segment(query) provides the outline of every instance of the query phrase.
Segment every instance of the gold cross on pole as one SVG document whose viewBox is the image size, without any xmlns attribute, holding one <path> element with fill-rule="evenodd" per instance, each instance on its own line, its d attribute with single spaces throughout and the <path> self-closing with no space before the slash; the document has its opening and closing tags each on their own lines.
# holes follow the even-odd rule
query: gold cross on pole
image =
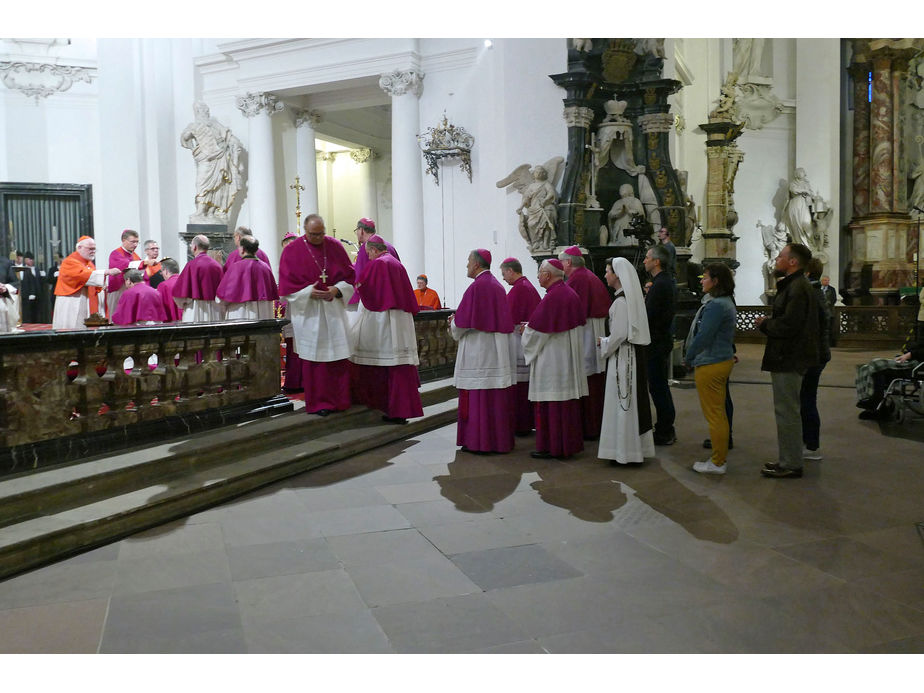
<svg viewBox="0 0 924 693">
<path fill-rule="evenodd" d="M 300 203 L 300 191 L 306 190 L 304 186 L 300 185 L 300 179 L 298 175 L 296 175 L 294 184 L 289 186 L 290 188 L 295 190 L 296 194 L 296 227 L 299 232 L 301 228 L 300 221 L 301 214 Z"/>
</svg>

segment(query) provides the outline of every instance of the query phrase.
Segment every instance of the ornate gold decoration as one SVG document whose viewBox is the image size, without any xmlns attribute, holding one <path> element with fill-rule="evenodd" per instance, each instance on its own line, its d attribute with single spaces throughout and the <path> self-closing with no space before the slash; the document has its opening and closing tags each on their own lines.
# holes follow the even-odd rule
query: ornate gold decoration
<svg viewBox="0 0 924 693">
<path fill-rule="evenodd" d="M 635 45 L 633 39 L 612 39 L 601 57 L 604 77 L 607 82 L 618 83 L 626 80 L 634 67 L 638 57 L 635 51 Z"/>
<path fill-rule="evenodd" d="M 649 169 L 653 170 L 657 170 L 661 169 L 662 162 L 659 156 L 654 153 L 650 152 L 649 160 Z"/>
<path fill-rule="evenodd" d="M 655 174 L 655 181 L 656 187 L 661 188 L 665 188 L 668 182 L 666 174 L 664 170 L 658 170 Z"/>
<path fill-rule="evenodd" d="M 649 87 L 644 90 L 643 95 L 643 102 L 648 105 L 655 103 L 657 98 L 656 89 Z"/>
<path fill-rule="evenodd" d="M 294 184 L 289 186 L 290 189 L 294 189 L 296 194 L 296 209 L 295 213 L 296 219 L 296 233 L 299 233 L 301 226 L 300 219 L 301 215 L 300 202 L 300 191 L 305 190 L 305 187 L 300 184 L 300 179 L 298 175 L 296 175 Z"/>
</svg>

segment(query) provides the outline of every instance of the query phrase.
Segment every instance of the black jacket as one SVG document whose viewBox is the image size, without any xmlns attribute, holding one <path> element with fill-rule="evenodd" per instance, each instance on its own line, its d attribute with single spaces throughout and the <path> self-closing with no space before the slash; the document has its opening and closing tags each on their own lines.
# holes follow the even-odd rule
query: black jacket
<svg viewBox="0 0 924 693">
<path fill-rule="evenodd" d="M 651 346 L 655 348 L 673 344 L 672 323 L 675 314 L 674 291 L 674 285 L 669 272 L 661 271 L 653 278 L 652 283 L 645 298 L 645 302 L 651 340 Z"/>
<path fill-rule="evenodd" d="M 820 347 L 818 293 L 807 280 L 802 271 L 798 271 L 777 281 L 777 295 L 773 303 L 771 317 L 761 324 L 760 331 L 768 337 L 761 368 L 765 371 L 778 372 L 793 372 L 804 374 L 807 368 L 820 365 Z"/>
</svg>

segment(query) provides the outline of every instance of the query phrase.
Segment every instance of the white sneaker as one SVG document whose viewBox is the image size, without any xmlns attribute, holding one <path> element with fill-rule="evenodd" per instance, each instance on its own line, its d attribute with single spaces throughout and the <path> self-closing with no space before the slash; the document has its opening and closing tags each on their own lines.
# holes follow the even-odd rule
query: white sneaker
<svg viewBox="0 0 924 693">
<path fill-rule="evenodd" d="M 715 474 L 722 475 L 726 473 L 726 465 L 717 466 L 710 459 L 694 463 L 693 470 L 699 473 L 710 474 Z"/>
<path fill-rule="evenodd" d="M 815 450 L 811 450 L 807 448 L 803 448 L 803 459 L 814 460 L 822 460 L 823 458 L 820 448 Z"/>
</svg>

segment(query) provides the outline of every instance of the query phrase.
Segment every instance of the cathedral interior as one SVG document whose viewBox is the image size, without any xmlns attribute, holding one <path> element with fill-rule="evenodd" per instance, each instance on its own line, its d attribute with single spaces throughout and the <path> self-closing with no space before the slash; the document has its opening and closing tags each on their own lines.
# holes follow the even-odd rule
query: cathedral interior
<svg viewBox="0 0 924 693">
<path fill-rule="evenodd" d="M 473 247 L 519 259 L 531 280 L 541 262 L 576 244 L 599 276 L 607 259 L 621 255 L 637 266 L 664 227 L 677 248 L 678 324 L 699 305 L 702 266 L 719 261 L 734 269 L 741 341 L 731 387 L 737 404 L 730 474 L 718 481 L 689 473 L 705 431 L 690 378 L 674 373 L 680 442 L 640 468 L 615 468 L 594 457 L 594 445 L 568 464 L 530 460 L 527 441 L 509 456 L 473 457 L 455 449 L 451 359 L 435 321 L 425 329 L 434 356 L 424 381 L 426 417 L 412 430 L 391 438 L 360 412 L 324 428 L 278 392 L 274 334 L 213 325 L 178 345 L 168 327 L 101 343 L 91 329 L 61 336 L 42 329 L 0 337 L 3 446 L 0 485 L 8 510 L 0 515 L 0 653 L 585 653 L 918 654 L 924 652 L 924 531 L 921 423 L 855 423 L 854 367 L 900 349 L 918 317 L 924 192 L 924 39 L 903 38 L 210 38 L 0 38 L 0 256 L 30 251 L 44 276 L 87 234 L 108 254 L 126 228 L 159 242 L 162 255 L 186 261 L 189 238 L 203 232 L 227 250 L 234 228 L 248 227 L 277 268 L 282 239 L 316 213 L 355 257 L 355 220 L 368 217 L 397 249 L 410 277 L 425 273 L 450 311 L 469 285 L 465 262 Z M 820 388 L 826 455 L 797 486 L 765 484 L 756 471 L 774 442 L 772 402 L 753 323 L 776 295 L 773 260 L 789 241 L 809 246 L 835 287 L 842 339 Z M 146 418 L 138 372 L 92 371 L 106 349 L 110 361 L 175 352 L 192 389 L 221 399 L 221 414 L 193 404 L 165 412 L 191 427 Z M 231 145 L 228 166 L 203 177 L 205 152 L 189 136 Z M 246 403 L 226 386 L 244 381 L 270 415 L 261 420 L 233 419 Z M 272 374 L 245 374 L 226 354 L 245 354 Z M 36 325 L 50 327 L 52 285 L 46 282 Z M 44 550 L 25 544 L 34 531 L 57 537 Z M 103 421 L 96 408 L 116 395 L 121 406 Z M 172 466 L 169 477 L 141 465 L 150 461 Z M 258 467 L 271 451 L 286 465 Z M 129 472 L 145 483 L 121 488 Z"/>
</svg>

